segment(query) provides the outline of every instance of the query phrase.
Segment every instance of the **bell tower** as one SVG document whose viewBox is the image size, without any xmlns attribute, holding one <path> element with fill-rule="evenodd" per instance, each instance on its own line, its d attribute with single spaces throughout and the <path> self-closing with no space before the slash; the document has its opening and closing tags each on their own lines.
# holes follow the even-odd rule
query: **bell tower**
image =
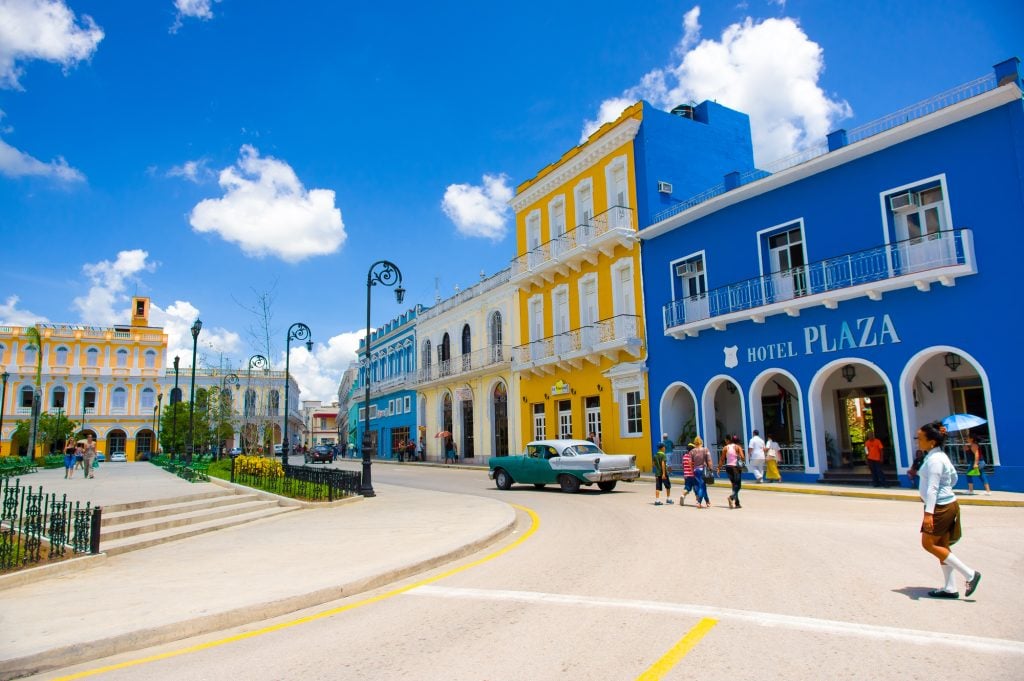
<svg viewBox="0 0 1024 681">
<path fill-rule="evenodd" d="M 148 321 L 150 302 L 149 297 L 139 297 L 137 296 L 132 298 L 132 310 L 131 327 L 149 327 Z"/>
</svg>

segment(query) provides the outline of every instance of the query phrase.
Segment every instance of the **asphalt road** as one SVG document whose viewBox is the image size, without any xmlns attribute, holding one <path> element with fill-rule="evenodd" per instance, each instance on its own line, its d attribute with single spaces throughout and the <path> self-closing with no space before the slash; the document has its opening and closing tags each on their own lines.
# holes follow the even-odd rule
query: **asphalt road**
<svg viewBox="0 0 1024 681">
<path fill-rule="evenodd" d="M 390 587 L 277 620 L 68 669 L 39 678 L 80 678 L 73 674 L 106 668 L 97 678 L 189 681 L 193 679 L 402 679 L 692 679 L 730 681 L 741 679 L 1024 679 L 1024 623 L 1021 618 L 1024 545 L 1021 508 L 964 507 L 965 536 L 955 553 L 985 576 L 971 600 L 939 601 L 924 596 L 939 584 L 939 565 L 919 547 L 920 506 L 914 503 L 744 491 L 742 510 L 729 510 L 722 482 L 711 489 L 713 509 L 654 505 L 652 484 L 621 485 L 613 494 L 586 489 L 575 496 L 521 485 L 505 493 L 495 489 L 485 472 L 409 466 L 374 465 L 374 478 L 388 484 L 492 496 L 521 507 L 519 529 L 511 538 L 459 563 Z M 125 661 L 177 652 L 195 649 L 120 670 L 108 667 Z"/>
</svg>

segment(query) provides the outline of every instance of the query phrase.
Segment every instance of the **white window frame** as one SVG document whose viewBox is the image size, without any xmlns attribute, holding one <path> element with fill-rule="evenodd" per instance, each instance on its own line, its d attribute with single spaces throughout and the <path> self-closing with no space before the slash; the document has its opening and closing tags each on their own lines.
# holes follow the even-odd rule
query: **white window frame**
<svg viewBox="0 0 1024 681">
<path fill-rule="evenodd" d="M 90 347 L 86 349 L 86 367 L 94 367 L 99 366 L 99 361 L 100 352 L 98 348 L 94 347 Z"/>
<path fill-rule="evenodd" d="M 541 210 L 535 209 L 527 214 L 525 221 L 527 242 L 526 240 L 526 252 L 528 253 L 539 247 L 544 243 L 542 229 Z"/>
<path fill-rule="evenodd" d="M 358 419 L 361 423 L 365 418 L 366 414 L 365 407 L 360 407 L 358 410 Z"/>
<path fill-rule="evenodd" d="M 557 401 L 558 429 L 558 437 L 561 439 L 572 439 L 572 403 L 571 399 L 563 399 Z M 568 410 L 562 410 L 562 403 L 567 403 L 569 406 Z"/>
<path fill-rule="evenodd" d="M 369 410 L 369 417 L 371 421 L 379 417 L 380 413 L 376 405 L 370 405 Z"/>
<path fill-rule="evenodd" d="M 68 364 L 69 350 L 67 347 L 62 345 L 56 348 L 55 353 L 55 360 L 57 366 L 64 366 Z"/>
<path fill-rule="evenodd" d="M 52 387 L 50 398 L 50 408 L 57 409 L 61 409 L 67 412 L 68 411 L 68 399 L 70 392 L 66 386 L 60 385 Z M 62 404 L 58 406 L 55 399 L 58 392 L 62 393 L 64 397 Z"/>
<path fill-rule="evenodd" d="M 676 269 L 679 264 L 700 259 L 703 263 L 703 268 L 705 283 L 705 290 L 710 292 L 711 288 L 708 280 L 708 266 L 706 252 L 705 250 L 700 250 L 682 257 L 671 260 L 669 264 L 669 279 L 671 298 L 673 302 L 683 298 L 689 297 L 687 292 L 680 290 L 680 294 L 677 298 L 675 286 L 677 279 Z"/>
<path fill-rule="evenodd" d="M 542 293 L 529 297 L 528 304 L 528 333 L 527 338 L 528 342 L 533 342 L 542 340 L 545 336 L 534 337 L 534 331 L 539 317 L 541 332 L 543 335 L 544 307 L 544 297 Z"/>
<path fill-rule="evenodd" d="M 622 431 L 622 437 L 631 438 L 642 437 L 644 433 L 644 427 L 642 410 L 643 394 L 640 388 L 629 388 L 622 391 L 620 402 L 621 407 Z M 636 407 L 638 414 L 639 425 L 640 429 L 634 432 L 630 430 L 630 424 L 631 420 L 628 412 L 630 408 L 629 401 L 629 396 L 634 394 L 637 396 Z"/>
<path fill-rule="evenodd" d="M 128 396 L 128 390 L 122 386 L 117 386 L 111 390 L 110 397 L 110 405 L 111 413 L 116 414 L 122 414 L 127 412 Z M 123 402 L 118 406 L 118 396 L 123 394 Z"/>
<path fill-rule="evenodd" d="M 156 364 L 156 352 L 153 350 L 147 350 L 144 355 L 144 363 L 146 368 L 155 368 Z"/>
<path fill-rule="evenodd" d="M 39 349 L 34 343 L 29 343 L 24 347 L 23 354 L 25 365 L 35 365 L 38 358 Z"/>
<path fill-rule="evenodd" d="M 543 402 L 531 404 L 531 412 L 534 440 L 542 440 L 547 439 L 546 434 L 546 408 Z M 537 407 L 540 405 L 541 409 L 538 413 Z"/>
<path fill-rule="evenodd" d="M 411 412 L 411 396 L 404 396 L 404 410 L 407 414 Z"/>
<path fill-rule="evenodd" d="M 147 387 L 140 390 L 140 409 L 149 410 L 153 409 L 156 405 L 156 391 L 151 388 Z M 149 399 L 147 402 L 147 396 Z"/>
<path fill-rule="evenodd" d="M 622 314 L 627 314 L 623 309 L 622 302 L 621 292 L 622 287 L 619 281 L 619 273 L 624 270 L 630 271 L 630 277 L 634 284 L 629 293 L 632 301 L 632 306 L 633 310 L 629 314 L 638 315 L 636 295 L 636 274 L 632 257 L 624 257 L 612 263 L 610 270 L 612 277 L 612 299 L 613 305 L 612 316 L 616 317 Z"/>
<path fill-rule="evenodd" d="M 115 353 L 116 359 L 116 367 L 127 367 L 128 365 L 129 353 L 127 349 L 123 348 L 119 348 Z"/>
<path fill-rule="evenodd" d="M 887 201 L 890 196 L 910 191 L 920 191 L 920 188 L 926 185 L 937 183 L 942 187 L 944 202 L 945 223 L 948 229 L 954 229 L 952 218 L 951 201 L 947 179 L 945 172 L 931 177 L 923 178 L 913 182 L 883 190 L 879 194 L 881 217 L 881 224 L 883 232 L 884 243 L 888 245 L 896 241 L 896 225 Z"/>
<path fill-rule="evenodd" d="M 564 194 L 559 194 L 549 201 L 548 206 L 548 211 L 549 233 L 550 240 L 555 240 L 569 231 L 567 223 L 566 207 L 567 203 Z M 561 230 L 558 229 L 559 225 L 556 219 L 556 210 L 561 207 Z"/>
<path fill-rule="evenodd" d="M 765 268 L 764 249 L 767 243 L 768 239 L 778 233 L 791 231 L 794 226 L 798 226 L 799 228 L 804 255 L 805 264 L 811 262 L 808 249 L 808 244 L 806 236 L 804 218 L 799 216 L 798 218 L 787 220 L 770 227 L 759 230 L 756 234 L 758 253 L 758 258 L 759 274 L 762 278 L 766 276 Z M 705 272 L 707 269 L 707 265 L 705 261 Z"/>
<path fill-rule="evenodd" d="M 587 178 L 576 184 L 573 189 L 575 226 L 577 229 L 582 225 L 591 225 L 595 214 L 593 183 L 592 178 Z M 584 201 L 581 197 L 585 191 L 589 194 L 589 216 L 585 217 L 585 210 L 586 206 Z"/>
</svg>

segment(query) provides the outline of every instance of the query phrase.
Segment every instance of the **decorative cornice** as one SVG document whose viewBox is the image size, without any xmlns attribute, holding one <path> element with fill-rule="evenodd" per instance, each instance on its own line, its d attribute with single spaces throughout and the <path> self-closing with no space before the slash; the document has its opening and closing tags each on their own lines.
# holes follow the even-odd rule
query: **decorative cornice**
<svg viewBox="0 0 1024 681">
<path fill-rule="evenodd" d="M 581 151 L 565 161 L 559 166 L 532 184 L 511 200 L 511 204 L 516 214 L 576 176 L 593 166 L 617 148 L 634 139 L 642 121 L 638 118 L 630 116 L 596 140 L 585 143 Z"/>
</svg>

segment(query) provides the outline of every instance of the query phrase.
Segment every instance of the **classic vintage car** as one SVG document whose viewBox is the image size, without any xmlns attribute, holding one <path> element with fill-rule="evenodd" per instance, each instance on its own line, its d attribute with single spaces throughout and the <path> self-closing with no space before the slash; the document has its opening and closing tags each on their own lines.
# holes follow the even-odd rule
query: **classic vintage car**
<svg viewBox="0 0 1024 681">
<path fill-rule="evenodd" d="M 539 488 L 547 484 L 559 484 L 562 491 L 572 493 L 578 491 L 581 484 L 589 486 L 596 483 L 602 491 L 612 491 L 619 480 L 632 481 L 639 477 L 640 472 L 636 465 L 636 456 L 606 454 L 595 444 L 587 440 L 555 439 L 534 441 L 528 444 L 524 455 L 493 457 L 489 459 L 489 477 L 494 480 L 498 489 L 507 490 L 515 483 L 532 484 Z"/>
</svg>

